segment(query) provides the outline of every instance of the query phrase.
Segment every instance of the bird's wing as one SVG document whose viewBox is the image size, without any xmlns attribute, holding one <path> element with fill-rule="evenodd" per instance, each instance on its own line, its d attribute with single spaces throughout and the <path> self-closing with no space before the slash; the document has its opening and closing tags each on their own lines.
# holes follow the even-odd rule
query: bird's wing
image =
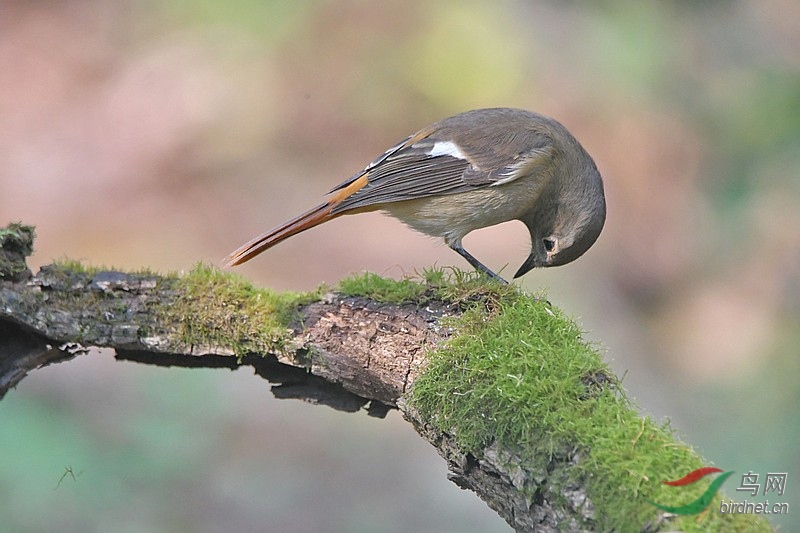
<svg viewBox="0 0 800 533">
<path fill-rule="evenodd" d="M 479 187 L 503 185 L 535 170 L 535 166 L 548 164 L 552 157 L 551 145 L 543 140 L 540 146 L 531 146 L 529 142 L 515 150 L 499 150 L 497 146 L 483 147 L 479 150 L 466 148 L 448 136 L 434 135 L 432 130 L 423 130 L 391 148 L 371 163 L 362 171 L 333 189 L 331 194 L 348 192 L 333 209 L 333 214 L 382 204 L 431 196 L 452 194 L 474 190 Z M 505 139 L 513 145 L 514 139 Z"/>
</svg>

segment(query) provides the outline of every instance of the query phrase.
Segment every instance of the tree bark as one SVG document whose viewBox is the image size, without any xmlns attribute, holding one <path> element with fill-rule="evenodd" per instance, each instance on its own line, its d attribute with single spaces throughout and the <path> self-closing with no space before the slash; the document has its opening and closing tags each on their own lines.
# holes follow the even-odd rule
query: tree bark
<svg viewBox="0 0 800 533">
<path fill-rule="evenodd" d="M 277 398 L 295 398 L 349 412 L 365 409 L 370 416 L 384 417 L 389 409 L 398 408 L 421 436 L 431 443 L 448 463 L 450 479 L 462 488 L 473 490 L 517 531 L 591 531 L 599 527 L 598 513 L 581 480 L 570 475 L 582 458 L 580 453 L 592 444 L 577 443 L 565 450 L 555 450 L 532 469 L 516 452 L 493 443 L 472 454 L 461 449 L 456 438 L 425 418 L 406 400 L 415 380 L 425 368 L 427 351 L 445 342 L 454 334 L 443 319 L 461 314 L 460 305 L 431 299 L 423 305 L 382 303 L 365 298 L 332 293 L 300 307 L 289 329 L 289 340 L 271 353 L 235 354 L 235 348 L 215 341 L 208 344 L 185 344 L 177 333 L 181 324 L 169 320 L 156 309 L 172 306 L 182 296 L 175 277 L 110 271 L 88 271 L 77 265 L 49 265 L 33 275 L 24 264 L 32 249 L 33 230 L 16 224 L 0 230 L 0 398 L 36 368 L 78 357 L 86 357 L 92 347 L 112 348 L 118 359 L 154 365 L 232 369 L 248 365 L 272 384 L 271 390 Z M 669 524 L 663 512 L 655 522 L 638 526 L 643 531 L 655 531 Z M 591 387 L 607 387 L 610 381 L 592 378 Z"/>
<path fill-rule="evenodd" d="M 425 362 L 426 349 L 445 341 L 452 333 L 440 320 L 460 313 L 458 306 L 432 300 L 425 306 L 389 304 L 333 293 L 321 300 L 300 307 L 298 317 L 292 325 L 291 348 L 274 353 L 250 354 L 237 358 L 228 346 L 177 345 L 167 324 L 159 323 L 160 316 L 151 312 L 153 302 L 168 303 L 177 298 L 170 278 L 151 274 L 134 274 L 115 271 L 88 272 L 65 265 L 43 267 L 34 275 L 24 266 L 24 257 L 31 252 L 30 242 L 23 243 L 0 234 L 0 251 L 7 268 L 0 268 L 0 399 L 32 370 L 78 357 L 86 357 L 92 347 L 112 348 L 117 359 L 153 365 L 231 369 L 248 365 L 272 384 L 271 389 L 276 398 L 295 398 L 349 412 L 365 409 L 370 416 L 384 417 L 390 408 L 397 408 L 449 463 L 450 477 L 457 485 L 473 490 L 517 530 L 563 530 L 564 525 L 590 522 L 594 509 L 579 489 L 555 507 L 553 497 L 530 503 L 520 490 L 524 474 L 516 470 L 513 453 L 489 449 L 481 459 L 460 451 L 451 435 L 443 434 L 404 402 L 404 397 Z"/>
</svg>

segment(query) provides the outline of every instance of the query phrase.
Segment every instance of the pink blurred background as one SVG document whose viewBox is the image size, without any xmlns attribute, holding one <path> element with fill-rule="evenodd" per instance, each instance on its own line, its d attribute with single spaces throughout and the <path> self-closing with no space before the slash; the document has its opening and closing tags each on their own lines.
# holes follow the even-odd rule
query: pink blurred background
<svg viewBox="0 0 800 533">
<path fill-rule="evenodd" d="M 791 486 L 800 474 L 799 373 L 800 305 L 800 6 L 794 2 L 601 2 L 590 5 L 553 2 L 263 2 L 251 0 L 150 2 L 78 0 L 61 2 L 4 1 L 0 9 L 0 224 L 18 220 L 38 227 L 33 269 L 64 257 L 127 269 L 188 270 L 198 261 L 216 262 L 249 238 L 316 204 L 323 194 L 405 136 L 440 118 L 471 108 L 514 105 L 551 115 L 566 125 L 594 157 L 605 180 L 609 214 L 604 234 L 582 259 L 563 268 L 531 272 L 522 281 L 527 290 L 547 288 L 550 301 L 574 315 L 602 349 L 645 414 L 670 418 L 681 436 L 726 470 L 789 471 L 786 501 L 800 502 Z M 140 368 L 99 353 L 34 373 L 0 403 L 0 513 L 15 530 L 102 530 L 125 525 L 125 530 L 410 531 L 507 531 L 507 526 L 472 495 L 445 481 L 445 465 L 395 413 L 383 422 L 270 398 L 267 384 L 248 374 Z M 259 285 L 303 291 L 365 269 L 395 278 L 435 264 L 469 268 L 453 251 L 378 213 L 345 217 L 289 240 L 237 270 Z M 490 267 L 511 276 L 528 252 L 528 237 L 521 223 L 510 223 L 471 234 L 464 244 Z M 52 490 L 68 465 L 84 474 Z M 774 520 L 788 527 L 800 525 L 795 514 Z"/>
</svg>

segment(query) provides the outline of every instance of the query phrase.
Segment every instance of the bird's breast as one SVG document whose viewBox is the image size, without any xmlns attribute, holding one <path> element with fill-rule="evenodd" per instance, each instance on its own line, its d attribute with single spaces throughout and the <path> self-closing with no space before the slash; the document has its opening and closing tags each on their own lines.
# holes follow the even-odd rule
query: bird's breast
<svg viewBox="0 0 800 533">
<path fill-rule="evenodd" d="M 474 230 L 521 218 L 529 210 L 535 208 L 537 196 L 524 182 L 514 182 L 497 187 L 475 187 L 476 190 L 447 195 L 432 196 L 390 203 L 383 206 L 385 211 L 414 229 L 428 235 L 448 239 L 459 239 Z"/>
</svg>

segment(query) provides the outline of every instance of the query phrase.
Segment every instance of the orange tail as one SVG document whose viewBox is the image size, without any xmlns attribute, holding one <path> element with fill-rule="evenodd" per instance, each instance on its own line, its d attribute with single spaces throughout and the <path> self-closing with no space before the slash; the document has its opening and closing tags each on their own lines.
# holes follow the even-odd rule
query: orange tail
<svg viewBox="0 0 800 533">
<path fill-rule="evenodd" d="M 324 203 L 268 232 L 259 236 L 245 244 L 224 259 L 223 264 L 228 267 L 235 266 L 243 263 L 275 245 L 292 236 L 341 215 L 330 215 L 335 204 L 329 203 Z"/>
<path fill-rule="evenodd" d="M 365 186 L 369 182 L 365 172 L 357 178 L 350 181 L 330 197 L 328 201 L 266 233 L 262 234 L 239 248 L 223 260 L 223 264 L 228 267 L 239 265 L 245 262 L 282 241 L 294 235 L 349 212 L 357 212 L 353 210 L 347 210 L 332 214 L 333 210 L 345 199 Z"/>
</svg>

